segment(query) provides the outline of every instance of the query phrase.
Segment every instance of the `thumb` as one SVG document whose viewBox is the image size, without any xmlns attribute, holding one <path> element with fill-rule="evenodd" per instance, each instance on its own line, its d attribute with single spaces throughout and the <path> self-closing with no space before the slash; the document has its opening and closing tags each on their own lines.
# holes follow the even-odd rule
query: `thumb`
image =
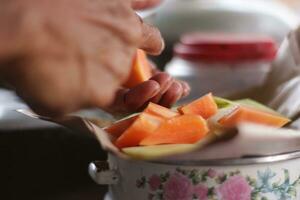
<svg viewBox="0 0 300 200">
<path fill-rule="evenodd" d="M 159 55 L 163 50 L 165 46 L 165 44 L 160 32 L 157 28 L 151 25 L 146 23 L 140 18 L 141 23 L 142 35 L 141 44 L 140 42 L 139 48 L 145 50 L 148 54 L 155 55 Z"/>
</svg>

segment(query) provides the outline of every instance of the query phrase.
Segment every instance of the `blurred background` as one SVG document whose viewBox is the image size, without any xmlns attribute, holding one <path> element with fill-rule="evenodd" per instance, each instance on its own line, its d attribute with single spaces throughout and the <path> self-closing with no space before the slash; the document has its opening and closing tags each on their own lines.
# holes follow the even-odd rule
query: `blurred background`
<svg viewBox="0 0 300 200">
<path fill-rule="evenodd" d="M 210 90 L 221 96 L 228 96 L 245 89 L 257 86 L 262 83 L 267 73 L 270 69 L 270 64 L 275 58 L 277 50 L 287 34 L 298 26 L 300 17 L 300 0 L 253 0 L 249 1 L 241 0 L 166 0 L 158 7 L 147 14 L 146 20 L 159 27 L 166 41 L 166 51 L 160 56 L 153 59 L 160 69 L 164 69 L 174 76 L 188 81 L 192 87 L 192 94 L 185 101 L 190 100 Z M 105 160 L 106 156 L 95 140 L 85 135 L 73 132 L 57 125 L 28 118 L 13 111 L 20 108 L 28 108 L 12 92 L 2 89 L 0 93 L 0 156 L 1 160 L 0 171 L 0 199 L 62 199 L 66 200 L 89 199 L 103 199 L 107 187 L 97 185 L 88 177 L 87 170 L 89 162 L 96 160 Z M 102 112 L 98 110 L 84 113 L 91 118 L 109 118 Z"/>
</svg>

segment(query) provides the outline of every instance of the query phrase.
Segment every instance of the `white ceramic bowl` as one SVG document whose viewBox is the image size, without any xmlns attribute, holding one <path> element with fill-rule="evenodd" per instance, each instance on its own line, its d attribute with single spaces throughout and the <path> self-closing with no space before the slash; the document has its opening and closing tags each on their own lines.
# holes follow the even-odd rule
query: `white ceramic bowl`
<svg viewBox="0 0 300 200">
<path fill-rule="evenodd" d="M 104 184 L 109 185 L 111 199 L 116 200 L 188 200 L 199 199 L 204 200 L 208 199 L 231 200 L 244 200 L 257 199 L 280 200 L 296 200 L 300 199 L 300 172 L 299 168 L 300 162 L 300 152 L 295 152 L 280 155 L 264 157 L 233 159 L 214 160 L 183 162 L 178 163 L 174 162 L 152 162 L 124 160 L 109 154 L 108 162 L 95 162 L 90 164 L 89 171 L 92 178 L 99 184 Z"/>
</svg>

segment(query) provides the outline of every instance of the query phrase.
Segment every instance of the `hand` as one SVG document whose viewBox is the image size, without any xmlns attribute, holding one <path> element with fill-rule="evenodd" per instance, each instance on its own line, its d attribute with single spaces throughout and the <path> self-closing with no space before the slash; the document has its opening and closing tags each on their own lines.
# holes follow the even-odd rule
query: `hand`
<svg viewBox="0 0 300 200">
<path fill-rule="evenodd" d="M 57 116 L 88 107 L 107 107 L 113 100 L 116 92 L 122 83 L 126 80 L 129 73 L 132 58 L 137 48 L 141 48 L 154 55 L 159 54 L 163 48 L 163 41 L 157 29 L 142 22 L 131 8 L 131 0 L 14 0 L 0 1 L 0 76 L 15 89 L 18 95 L 37 113 L 43 115 Z"/>
<path fill-rule="evenodd" d="M 150 8 L 155 6 L 159 4 L 162 0 L 133 0 L 132 3 L 132 7 L 135 9 L 140 10 Z"/>
<path fill-rule="evenodd" d="M 300 26 L 295 30 L 298 43 L 298 46 L 300 46 Z M 300 56 L 300 55 L 299 54 L 299 56 Z"/>
<path fill-rule="evenodd" d="M 177 80 L 172 77 L 166 73 L 162 72 L 157 72 L 151 79 L 131 89 L 125 89 L 123 88 L 118 91 L 114 102 L 108 109 L 108 111 L 114 114 L 121 114 L 121 115 L 139 111 L 143 109 L 150 102 L 157 103 L 163 106 L 167 107 L 171 107 L 177 101 L 181 98 L 185 97 L 189 94 L 190 90 L 189 85 L 185 82 Z"/>
</svg>

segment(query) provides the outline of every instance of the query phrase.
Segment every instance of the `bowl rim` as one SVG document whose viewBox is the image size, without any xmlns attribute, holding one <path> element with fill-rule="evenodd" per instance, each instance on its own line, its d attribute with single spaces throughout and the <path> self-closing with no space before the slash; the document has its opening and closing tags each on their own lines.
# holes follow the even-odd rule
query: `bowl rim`
<svg viewBox="0 0 300 200">
<path fill-rule="evenodd" d="M 182 161 L 176 160 L 161 160 L 145 161 L 147 162 L 157 164 L 171 165 L 184 166 L 226 166 L 247 165 L 264 164 L 273 163 L 287 161 L 294 160 L 300 158 L 300 150 L 296 151 L 288 152 L 285 153 L 273 155 L 259 156 L 247 156 L 240 158 L 229 158 L 219 159 L 197 160 L 180 160 Z"/>
</svg>

